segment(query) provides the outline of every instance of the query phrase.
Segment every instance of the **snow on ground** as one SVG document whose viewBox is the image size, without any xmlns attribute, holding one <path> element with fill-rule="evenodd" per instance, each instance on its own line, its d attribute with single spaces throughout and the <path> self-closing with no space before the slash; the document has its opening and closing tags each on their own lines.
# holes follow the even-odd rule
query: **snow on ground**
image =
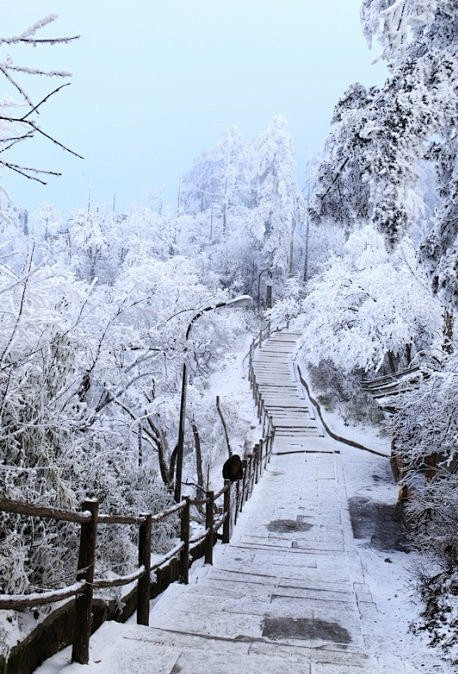
<svg viewBox="0 0 458 674">
<path fill-rule="evenodd" d="M 408 632 L 408 624 L 418 610 L 409 597 L 412 555 L 397 519 L 396 504 L 397 490 L 389 471 L 389 461 L 318 436 L 320 428 L 303 430 L 277 436 L 275 456 L 240 518 L 229 546 L 217 545 L 213 567 L 193 567 L 189 586 L 172 585 L 152 607 L 150 628 L 107 623 L 92 637 L 90 666 L 69 665 L 69 649 L 55 656 L 37 670 L 37 674 L 84 673 L 121 674 L 125 672 L 190 674 L 203 671 L 215 674 L 239 672 L 273 674 L 412 674 L 420 672 L 451 674 L 452 670 L 420 638 Z M 284 399 L 277 390 L 270 402 L 276 405 Z"/>
<path fill-rule="evenodd" d="M 251 451 L 253 446 L 261 436 L 261 429 L 256 414 L 248 379 L 248 360 L 247 355 L 252 338 L 251 334 L 244 333 L 240 337 L 233 352 L 225 356 L 220 368 L 208 378 L 208 396 L 216 403 L 216 396 L 220 397 L 220 404 L 227 426 L 232 453 L 243 456 L 245 450 Z M 207 479 L 206 461 L 209 461 L 209 476 L 210 488 L 219 489 L 222 485 L 222 467 L 228 456 L 225 443 L 220 442 L 220 449 L 216 452 L 213 447 L 203 446 L 202 450 L 204 467 L 204 479 Z M 191 462 L 184 462 L 184 482 L 190 481 L 195 483 L 194 462 L 194 456 Z M 223 427 L 218 417 L 215 429 L 220 439 L 224 437 Z M 183 487 L 184 494 L 194 495 L 194 489 Z M 188 424 L 186 432 L 191 433 Z"/>
<path fill-rule="evenodd" d="M 374 648 L 380 650 L 387 642 L 398 643 L 401 649 L 415 655 L 414 662 L 426 672 L 450 672 L 449 666 L 441 662 L 442 652 L 427 645 L 426 634 L 413 635 L 409 626 L 418 619 L 422 606 L 419 594 L 414 586 L 418 567 L 422 564 L 422 556 L 411 549 L 406 532 L 402 528 L 400 508 L 398 504 L 398 486 L 393 477 L 389 461 L 369 453 L 353 448 L 342 443 L 336 443 L 341 453 L 347 494 L 355 538 L 364 576 L 378 609 L 377 622 L 374 626 Z M 347 423 L 337 413 L 320 408 L 329 428 L 342 437 L 359 442 L 372 449 L 390 455 L 390 437 L 381 433 L 376 426 Z M 317 392 L 311 389 L 312 396 L 317 399 Z M 309 388 L 311 382 L 305 371 Z"/>
<path fill-rule="evenodd" d="M 396 644 L 399 652 L 406 655 L 421 671 L 447 673 L 452 671 L 451 666 L 442 662 L 440 650 L 431 649 L 423 636 L 412 634 L 409 626 L 418 618 L 421 607 L 419 596 L 414 587 L 416 568 L 422 557 L 410 549 L 408 538 L 403 531 L 397 502 L 398 488 L 392 476 L 389 461 L 367 453 L 341 445 L 341 455 L 343 464 L 346 488 L 357 552 L 361 562 L 363 576 L 378 609 L 375 622 L 367 622 L 372 628 L 371 646 L 375 652 L 382 652 L 391 644 Z"/>
<path fill-rule="evenodd" d="M 261 432 L 257 419 L 247 376 L 247 361 L 246 357 L 252 337 L 250 333 L 242 333 L 234 351 L 226 356 L 221 369 L 211 375 L 208 380 L 209 392 L 213 399 L 220 395 L 222 409 L 226 407 L 229 413 L 227 418 L 233 451 L 242 453 L 245 440 L 250 447 L 259 439 Z M 0 611 L 0 645 L 3 650 L 11 648 L 24 639 L 48 616 L 50 611 L 45 609 L 40 611 L 37 619 L 31 611 Z M 210 485 L 218 489 L 222 484 L 221 468 L 227 457 L 225 453 L 211 456 L 212 462 L 210 468 Z M 195 481 L 195 475 L 185 463 L 185 471 L 184 481 Z M 153 553 L 152 562 L 157 562 L 164 555 Z M 183 491 L 194 496 L 194 488 L 184 487 Z M 236 418 L 229 416 L 236 400 Z M 61 606 L 65 602 L 60 602 L 51 607 L 51 611 Z M 131 588 L 130 584 L 122 591 L 127 594 Z M 114 596 L 109 591 L 105 591 L 105 596 Z M 193 528 L 197 531 L 199 527 L 196 523 Z M 203 447 L 204 459 L 207 447 Z M 170 547 L 177 542 L 171 540 Z M 224 433 L 221 426 L 219 433 Z"/>
<path fill-rule="evenodd" d="M 389 456 L 391 451 L 390 444 L 391 439 L 388 435 L 384 434 L 382 429 L 366 424 L 351 424 L 343 419 L 341 415 L 336 411 L 327 410 L 322 406 L 320 406 L 323 417 L 330 430 L 344 438 L 358 442 L 370 448 Z M 307 382 L 312 396 L 316 401 L 320 393 L 313 389 L 310 376 L 307 371 L 305 363 L 300 363 L 301 371 Z M 300 381 L 298 376 L 296 381 Z"/>
</svg>

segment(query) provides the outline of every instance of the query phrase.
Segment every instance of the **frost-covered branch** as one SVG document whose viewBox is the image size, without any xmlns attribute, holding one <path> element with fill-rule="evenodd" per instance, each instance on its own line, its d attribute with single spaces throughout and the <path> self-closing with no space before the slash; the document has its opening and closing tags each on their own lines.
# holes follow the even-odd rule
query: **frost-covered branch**
<svg viewBox="0 0 458 674">
<path fill-rule="evenodd" d="M 34 114 L 39 114 L 41 107 L 53 96 L 70 83 L 64 84 L 56 88 L 44 96 L 38 103 L 34 104 L 32 97 L 20 80 L 20 76 L 54 78 L 71 78 L 71 73 L 60 70 L 46 70 L 29 65 L 17 65 L 9 54 L 0 59 L 0 73 L 20 99 L 18 103 L 5 96 L 0 98 L 0 141 L 3 145 L 1 152 L 6 152 L 12 148 L 18 143 L 29 140 L 38 134 L 61 149 L 77 157 L 82 158 L 79 154 L 57 139 L 51 134 L 43 130 L 36 122 L 29 118 Z M 0 47 L 12 47 L 23 44 L 35 47 L 68 44 L 76 40 L 80 36 L 56 37 L 38 37 L 40 31 L 57 19 L 57 15 L 49 15 L 28 28 L 19 35 L 0 38 Z M 7 169 L 24 177 L 42 184 L 47 183 L 36 174 L 54 176 L 61 175 L 57 171 L 33 168 L 4 159 L 0 164 Z M 27 105 L 27 111 L 22 115 L 14 114 L 14 109 L 19 105 Z"/>
</svg>

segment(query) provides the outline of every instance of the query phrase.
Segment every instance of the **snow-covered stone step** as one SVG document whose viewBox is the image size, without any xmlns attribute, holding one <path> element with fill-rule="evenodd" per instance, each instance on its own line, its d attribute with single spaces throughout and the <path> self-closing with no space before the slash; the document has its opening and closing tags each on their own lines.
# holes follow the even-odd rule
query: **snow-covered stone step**
<svg viewBox="0 0 458 674">
<path fill-rule="evenodd" d="M 88 667 L 66 666 L 70 656 L 69 649 L 49 660 L 53 668 L 45 673 L 89 674 L 240 674 L 417 674 L 395 653 L 374 662 L 368 655 L 375 644 L 379 653 L 384 647 L 376 643 L 378 611 L 355 550 L 349 518 L 341 455 L 335 443 L 326 439 L 302 391 L 298 390 L 291 362 L 297 343 L 297 334 L 275 333 L 254 353 L 254 370 L 265 407 L 271 416 L 276 432 L 271 461 L 238 519 L 230 544 L 215 546 L 213 566 L 192 567 L 189 586 L 174 584 L 151 606 L 150 628 L 127 624 L 106 623 L 93 637 L 91 643 L 91 663 Z"/>
<path fill-rule="evenodd" d="M 212 674 L 233 674 L 241 672 L 245 674 L 279 674 L 283 672 L 291 674 L 313 674 L 313 667 L 324 667 L 337 662 L 339 667 L 358 667 L 352 671 L 366 673 L 363 668 L 366 661 L 363 657 L 354 654 L 336 651 L 318 651 L 284 643 L 277 643 L 264 638 L 252 641 L 243 637 L 235 641 L 210 637 L 198 633 L 145 627 L 107 622 L 93 636 L 91 644 L 91 658 L 88 666 L 69 665 L 70 649 L 66 649 L 49 660 L 46 666 L 54 672 L 64 671 L 68 674 L 75 674 L 83 670 L 85 674 L 195 674 L 205 672 Z M 321 669 L 321 674 L 328 674 L 327 669 Z"/>
</svg>

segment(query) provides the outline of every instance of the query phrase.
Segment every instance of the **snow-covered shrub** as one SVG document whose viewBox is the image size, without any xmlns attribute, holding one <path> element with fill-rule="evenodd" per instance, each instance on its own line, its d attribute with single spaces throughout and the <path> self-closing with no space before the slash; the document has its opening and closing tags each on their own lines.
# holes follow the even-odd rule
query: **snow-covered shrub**
<svg viewBox="0 0 458 674">
<path fill-rule="evenodd" d="M 0 494 L 5 497 L 70 509 L 78 508 L 86 496 L 99 498 L 101 511 L 122 513 L 157 512 L 170 504 L 183 360 L 188 362 L 190 385 L 188 421 L 196 420 L 206 461 L 225 451 L 221 433 L 216 443 L 213 430 L 219 426 L 213 395 L 207 395 L 208 380 L 246 330 L 243 310 L 221 310 L 202 315 L 186 342 L 186 329 L 192 317 L 203 307 L 231 296 L 219 287 L 218 277 L 197 259 L 175 255 L 163 259 L 153 257 L 147 238 L 141 244 L 131 232 L 128 251 L 121 255 L 119 247 L 121 220 L 100 217 L 99 239 L 85 237 L 92 227 L 81 216 L 69 245 L 69 232 L 53 216 L 53 234 L 38 220 L 36 230 L 48 233 L 43 245 L 20 249 L 9 267 L 7 258 L 0 270 L 0 291 L 3 301 L 0 316 L 0 409 L 2 456 L 0 467 Z M 2 514 L 0 540 L 0 565 L 4 591 L 17 592 L 64 583 L 75 577 L 78 527 Z M 99 572 L 124 572 L 136 564 L 136 528 L 102 526 L 98 536 Z M 163 550 L 177 530 L 173 518 L 155 528 L 155 551 Z M 119 253 L 115 267 L 109 260 L 110 240 Z M 193 436 L 188 425 L 186 452 L 193 455 Z M 146 236 L 142 228 L 137 236 Z M 46 219 L 50 209 L 43 209 Z"/>
<path fill-rule="evenodd" d="M 272 329 L 278 328 L 281 329 L 289 325 L 292 320 L 297 317 L 301 310 L 301 298 L 302 288 L 297 278 L 293 277 L 286 281 L 283 293 L 283 297 L 275 302 L 274 306 L 269 310 L 265 312 L 265 317 L 271 324 Z"/>
<path fill-rule="evenodd" d="M 363 391 L 360 384 L 363 374 L 361 370 L 345 371 L 339 368 L 330 361 L 322 360 L 317 366 L 308 363 L 307 367 L 313 389 L 316 393 L 317 400 L 324 408 L 330 411 L 338 411 L 347 423 L 357 423 L 368 422 L 374 424 L 381 422 L 382 416 L 379 408 L 370 396 Z M 303 349 L 304 358 L 307 358 L 307 350 Z"/>
<path fill-rule="evenodd" d="M 458 357 L 450 358 L 441 372 L 432 372 L 430 378 L 422 382 L 419 389 L 403 395 L 391 425 L 396 435 L 396 447 L 405 467 L 403 482 L 411 488 L 411 495 L 406 505 L 406 514 L 416 545 L 427 555 L 429 571 L 423 570 L 420 579 L 420 587 L 425 606 L 418 628 L 429 631 L 432 644 L 439 643 L 448 653 L 451 658 L 458 659 L 456 647 L 458 640 L 458 461 Z"/>
<path fill-rule="evenodd" d="M 391 254 L 386 250 L 383 237 L 369 225 L 352 233 L 345 244 L 341 256 L 332 256 L 327 262 L 325 270 L 313 280 L 310 292 L 303 302 L 301 315 L 294 324 L 302 333 L 302 340 L 308 361 L 315 365 L 324 360 L 330 360 L 339 368 L 348 372 L 357 369 L 365 372 L 378 371 L 383 365 L 389 352 L 399 362 L 404 361 L 407 348 L 414 351 L 440 339 L 442 315 L 440 305 L 424 284 L 421 272 L 416 262 L 414 249 L 405 242 L 404 247 Z"/>
<path fill-rule="evenodd" d="M 3 264 L 0 273 L 0 291 L 2 295 L 0 334 L 0 409 L 1 435 L 0 492 L 2 496 L 55 507 L 77 509 L 87 495 L 100 499 L 102 510 L 123 513 L 157 510 L 172 501 L 157 476 L 156 457 L 150 452 L 139 466 L 136 438 L 132 432 L 126 434 L 126 423 L 119 414 L 114 415 L 107 404 L 105 414 L 97 412 L 103 390 L 93 397 L 89 396 L 90 386 L 99 387 L 102 368 L 107 383 L 112 375 L 112 350 L 116 347 L 115 330 L 111 332 L 112 342 L 102 339 L 106 325 L 91 294 L 91 287 L 54 267 L 34 268 L 31 252 L 20 276 Z M 1 591 L 20 592 L 37 587 L 50 587 L 74 579 L 78 534 L 76 526 L 1 513 L 0 546 Z M 103 567 L 123 570 L 135 563 L 136 539 L 128 529 L 116 532 L 107 527 L 99 533 L 99 549 Z M 88 371 L 95 378 L 88 380 Z M 122 379 L 118 376 L 117 391 Z"/>
</svg>

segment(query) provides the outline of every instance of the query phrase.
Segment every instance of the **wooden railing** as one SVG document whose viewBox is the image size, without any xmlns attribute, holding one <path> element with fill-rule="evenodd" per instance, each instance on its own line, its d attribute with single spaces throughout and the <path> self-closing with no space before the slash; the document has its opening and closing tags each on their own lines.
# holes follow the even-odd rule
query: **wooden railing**
<svg viewBox="0 0 458 674">
<path fill-rule="evenodd" d="M 427 379 L 430 375 L 428 371 L 416 366 L 398 372 L 370 379 L 362 380 L 360 384 L 361 388 L 367 393 L 372 396 L 379 406 L 385 411 L 391 413 L 396 410 L 396 397 L 411 390 L 418 388 L 423 380 Z"/>
<path fill-rule="evenodd" d="M 72 644 L 72 661 L 87 665 L 89 658 L 89 643 L 92 625 L 92 609 L 94 590 L 124 586 L 136 582 L 137 586 L 136 611 L 138 624 L 149 625 L 151 589 L 151 574 L 161 572 L 173 561 L 178 561 L 178 581 L 188 584 L 189 570 L 192 561 L 204 555 L 207 564 L 213 564 L 213 546 L 219 538 L 224 544 L 229 542 L 238 517 L 270 459 L 275 431 L 260 395 L 253 367 L 254 350 L 270 333 L 270 326 L 266 326 L 251 343 L 249 354 L 249 378 L 260 422 L 263 429 L 263 436 L 248 455 L 243 458 L 243 478 L 235 482 L 227 480 L 218 492 L 206 491 L 203 499 L 193 499 L 186 497 L 179 503 L 157 514 L 146 513 L 135 516 L 104 514 L 99 513 L 99 502 L 93 499 L 84 501 L 81 512 L 71 511 L 0 498 L 0 511 L 15 514 L 75 523 L 80 525 L 80 538 L 77 569 L 75 575 L 75 583 L 60 589 L 20 595 L 0 594 L 0 609 L 21 609 L 59 602 L 75 596 L 74 633 L 66 642 Z M 95 569 L 98 527 L 107 525 L 136 525 L 138 529 L 138 567 L 129 574 L 111 579 L 95 577 Z M 180 541 L 159 560 L 152 565 L 151 560 L 153 527 L 165 519 L 178 514 L 180 522 Z M 191 507 L 205 508 L 205 530 L 191 534 Z M 175 579 L 169 573 L 167 585 Z"/>
<path fill-rule="evenodd" d="M 262 348 L 263 341 L 269 338 L 272 333 L 270 320 L 265 326 L 261 328 L 258 334 L 251 342 L 248 354 L 248 375 L 250 386 L 258 415 L 258 419 L 262 427 L 262 434 L 268 443 L 268 451 L 271 452 L 275 434 L 275 429 L 272 423 L 272 419 L 268 414 L 266 410 L 264 400 L 261 394 L 254 370 L 254 354 L 257 347 Z"/>
</svg>

